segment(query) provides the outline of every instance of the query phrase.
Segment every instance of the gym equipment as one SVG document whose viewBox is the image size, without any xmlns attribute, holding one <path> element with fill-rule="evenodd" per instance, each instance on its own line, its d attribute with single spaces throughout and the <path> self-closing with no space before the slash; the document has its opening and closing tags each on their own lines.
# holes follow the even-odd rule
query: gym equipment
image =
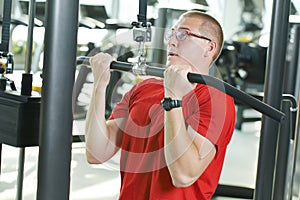
<svg viewBox="0 0 300 200">
<path fill-rule="evenodd" d="M 29 24 L 29 30 L 27 45 L 27 56 L 25 66 L 25 72 L 22 76 L 22 86 L 20 92 L 16 91 L 15 85 L 11 85 L 12 91 L 8 91 L 4 92 L 6 87 L 6 83 L 4 84 L 0 93 L 0 111 L 7 114 L 1 116 L 1 122 L 0 143 L 3 143 L 17 147 L 34 146 L 38 145 L 38 136 L 39 128 L 38 130 L 40 99 L 40 95 L 31 95 L 32 80 L 32 76 L 30 73 L 32 42 L 33 33 L 32 32 L 34 22 L 32 20 Z M 6 0 L 4 3 L 4 12 L 2 25 L 3 29 L 1 49 L 4 53 L 0 54 L 1 58 L 7 58 L 7 63 L 5 69 L 5 73 L 13 73 L 13 56 L 11 53 L 7 53 L 8 51 L 10 35 L 9 29 L 10 25 L 11 5 L 11 0 Z M 10 79 L 5 78 L 6 81 L 13 83 Z M 1 77 L 2 81 L 4 76 Z"/>
<path fill-rule="evenodd" d="M 273 108 L 261 101 L 249 95 L 242 91 L 237 89 L 229 84 L 216 78 L 210 76 L 191 73 L 188 73 L 187 77 L 190 82 L 195 83 L 207 84 L 221 91 L 222 91 L 240 101 L 252 107 L 258 111 L 281 123 L 284 122 L 285 114 L 278 110 Z M 137 75 L 148 75 L 160 77 L 163 77 L 164 69 L 159 67 L 151 67 L 144 63 L 137 63 L 135 64 L 123 62 L 113 61 L 111 64 L 110 68 L 115 70 L 119 70 L 123 71 L 132 72 Z M 77 58 L 77 64 L 89 64 L 88 59 L 90 58 L 82 56 Z"/>
<path fill-rule="evenodd" d="M 255 190 L 246 188 L 247 193 L 249 192 L 250 196 L 255 196 L 256 199 L 271 199 L 271 196 L 273 188 L 273 181 L 274 175 L 269 173 L 272 173 L 274 168 L 274 162 L 276 158 L 277 135 L 278 129 L 278 124 L 274 120 L 274 116 L 271 117 L 268 113 L 263 112 L 263 120 L 262 139 L 260 145 L 260 158 L 258 168 L 257 181 L 256 183 L 257 185 Z M 271 48 L 271 53 L 276 51 L 270 60 L 271 63 L 267 69 L 267 75 L 268 79 L 267 84 L 275 85 L 277 89 L 281 87 L 283 76 L 282 70 L 284 65 L 278 66 L 285 59 L 279 58 L 285 55 L 284 50 L 285 52 L 286 43 L 284 43 L 286 34 L 276 34 L 282 31 L 272 31 L 278 38 L 273 42 L 279 47 Z M 133 64 L 123 63 L 116 63 L 112 63 L 111 68 L 115 68 L 119 70 L 130 71 L 139 74 L 146 74 L 158 76 L 162 76 L 162 69 L 149 67 L 144 64 L 137 64 L 134 66 L 130 66 Z M 277 108 L 279 109 L 279 105 L 282 97 L 282 91 L 280 90 L 276 91 L 266 88 L 267 94 L 265 97 L 267 102 L 269 102 Z M 282 24 L 285 24 L 285 21 L 281 23 L 279 21 L 278 13 L 276 7 L 282 7 L 282 2 L 274 2 L 274 17 L 275 25 Z M 234 186 L 230 186 L 224 191 L 229 193 L 234 189 L 242 189 Z M 284 117 L 280 117 L 279 117 L 277 121 L 280 122 L 284 122 Z M 225 87 L 226 89 L 222 91 L 227 92 L 227 87 L 223 82 L 221 87 Z M 276 109 L 279 112 L 281 116 L 285 116 L 286 115 Z M 189 74 L 188 77 L 190 81 L 192 81 L 189 76 L 192 74 Z M 280 30 L 287 30 L 281 27 Z M 233 98 L 240 98 L 238 95 Z M 262 185 L 261 182 L 268 182 Z M 266 175 L 264 174 L 259 174 L 263 171 Z M 279 18 L 283 20 L 287 19 L 283 17 L 284 18 Z M 277 65 L 276 69 L 272 68 Z M 263 170 L 267 169 L 268 173 Z M 285 6 L 290 2 L 286 2 Z M 287 14 L 283 12 L 279 14 Z M 255 98 L 254 102 L 258 101 Z M 284 9 L 285 11 L 289 9 Z M 196 77 L 200 79 L 202 78 Z"/>
<path fill-rule="evenodd" d="M 78 2 L 71 0 L 53 0 L 48 2 L 47 11 L 47 27 L 45 41 L 45 66 L 43 75 L 44 79 L 43 88 L 43 99 L 41 109 L 40 152 L 39 156 L 38 177 L 38 190 L 37 199 L 49 200 L 56 199 L 68 199 L 69 195 L 71 150 L 72 118 L 72 110 L 71 106 L 72 92 L 74 80 L 74 62 L 76 59 L 76 28 L 78 24 L 77 12 Z M 270 130 L 264 129 L 264 134 L 267 133 L 264 137 L 261 147 L 266 148 L 270 148 L 271 152 L 263 152 L 264 156 L 272 157 L 270 159 L 260 159 L 261 163 L 266 164 L 265 169 L 269 170 L 273 173 L 273 164 L 272 159 L 275 158 L 273 147 L 277 130 L 272 128 Z M 284 121 L 284 114 L 277 110 L 269 107 L 268 105 L 278 108 L 278 102 L 282 98 L 279 90 L 274 96 L 269 90 L 266 95 L 273 98 L 277 102 L 267 101 L 269 105 L 259 104 L 258 109 L 264 108 L 268 110 L 266 114 L 270 111 L 274 112 L 276 120 L 273 124 L 268 125 L 272 127 L 279 125 L 276 121 Z M 263 200 L 268 199 L 269 189 L 268 187 L 272 188 L 272 183 L 273 179 L 268 175 L 264 176 L 265 172 L 261 172 L 261 179 L 265 179 L 266 183 L 259 183 L 256 188 L 258 192 L 267 193 L 266 198 L 259 196 L 256 197 Z M 277 76 L 271 70 L 269 79 L 272 82 L 276 81 L 275 86 L 281 88 L 281 77 L 283 73 L 280 73 L 283 66 L 279 66 L 279 74 L 276 70 Z M 141 73 L 145 71 L 152 71 L 151 73 L 162 75 L 161 69 L 144 68 L 142 64 L 138 69 L 133 69 Z M 281 39 L 277 39 L 274 43 L 278 42 L 279 48 L 275 46 L 277 51 L 285 48 L 284 44 L 280 43 Z M 127 63 L 120 63 L 116 62 L 113 67 L 120 65 L 118 68 L 128 68 Z M 272 58 L 281 59 L 281 56 L 272 55 Z M 282 23 L 278 23 L 283 31 L 286 30 L 282 25 Z M 68 47 L 68 49 L 61 48 L 61 43 Z M 264 141 L 272 140 L 271 145 Z M 189 74 L 189 78 L 193 79 L 193 74 Z M 57 62 L 57 60 L 64 60 L 64 63 Z M 223 82 L 219 87 L 224 87 Z M 285 54 L 279 51 L 279 55 Z M 271 117 L 267 119 L 274 120 Z M 205 78 L 205 81 L 210 80 Z M 58 87 L 64 85 L 64 87 Z"/>
<path fill-rule="evenodd" d="M 273 3 L 272 21 L 270 42 L 267 65 L 267 71 L 265 80 L 264 101 L 269 105 L 275 108 L 280 109 L 282 97 L 283 80 L 287 42 L 288 26 L 288 20 L 290 5 L 290 1 L 276 0 Z M 275 163 L 277 155 L 276 150 L 278 141 L 279 125 L 270 118 L 263 116 L 262 119 L 262 124 L 260 142 L 257 173 L 254 199 L 265 200 L 272 199 L 272 193 L 277 191 L 273 191 L 274 175 Z"/>
<path fill-rule="evenodd" d="M 77 43 L 78 19 L 79 1 L 69 0 L 52 0 L 46 2 L 46 15 L 47 25 L 45 28 L 45 46 L 43 74 L 43 85 L 41 107 L 39 144 L 38 177 L 37 200 L 51 200 L 56 199 L 58 200 L 69 199 L 70 185 L 70 167 L 71 163 L 72 133 L 73 120 L 72 111 L 72 96 L 75 74 L 75 66 Z"/>
<path fill-rule="evenodd" d="M 7 79 L 4 75 L 4 73 L 13 73 L 13 55 L 8 52 L 10 36 L 10 30 L 11 0 L 5 0 L 4 3 L 3 15 L 2 28 L 2 40 L 0 46 L 0 59 L 5 63 L 1 65 L 1 78 L 0 105 L 0 109 L 1 113 L 6 113 L 5 115 L 1 115 L 0 122 L 1 120 L 0 142 L 1 144 L 3 143 L 17 147 L 33 146 L 38 144 L 38 129 L 39 109 L 40 97 L 36 96 L 31 96 L 28 92 L 28 88 L 27 83 L 31 87 L 30 83 L 29 84 L 28 79 L 30 81 L 30 77 L 22 80 L 22 89 L 21 94 L 17 92 L 12 80 Z M 11 91 L 6 91 L 6 83 L 10 81 Z"/>
<path fill-rule="evenodd" d="M 0 93 L 0 111 L 7 114 L 1 116 L 0 120 L 2 124 L 0 134 L 0 144 L 4 143 L 16 147 L 20 147 L 19 162 L 17 185 L 17 195 L 16 199 L 22 199 L 23 176 L 25 149 L 26 146 L 37 146 L 38 144 L 40 109 L 40 96 L 31 96 L 32 88 L 32 74 L 30 74 L 31 68 L 32 43 L 33 31 L 35 1 L 31 0 L 30 15 L 31 17 L 28 26 L 27 52 L 26 54 L 25 73 L 22 74 L 21 92 L 16 91 L 16 88 L 11 85 L 12 91 L 5 92 L 6 85 L 5 81 L 9 81 L 12 83 L 9 79 L 5 79 L 1 76 L 1 81 L 2 85 Z M 4 3 L 2 27 L 3 31 L 2 36 L 1 51 L 8 52 L 10 35 L 11 13 L 11 0 L 5 0 Z M 13 57 L 8 53 L 2 53 L 2 57 L 8 57 L 5 70 L 0 70 L 7 73 L 12 73 L 13 69 Z"/>
</svg>

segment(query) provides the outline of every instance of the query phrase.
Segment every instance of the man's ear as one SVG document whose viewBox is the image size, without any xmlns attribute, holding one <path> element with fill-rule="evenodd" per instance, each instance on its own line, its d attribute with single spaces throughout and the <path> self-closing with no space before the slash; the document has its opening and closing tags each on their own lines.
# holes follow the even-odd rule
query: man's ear
<svg viewBox="0 0 300 200">
<path fill-rule="evenodd" d="M 206 55 L 212 57 L 215 55 L 217 48 L 216 42 L 210 41 L 208 45 L 207 44 Z"/>
</svg>

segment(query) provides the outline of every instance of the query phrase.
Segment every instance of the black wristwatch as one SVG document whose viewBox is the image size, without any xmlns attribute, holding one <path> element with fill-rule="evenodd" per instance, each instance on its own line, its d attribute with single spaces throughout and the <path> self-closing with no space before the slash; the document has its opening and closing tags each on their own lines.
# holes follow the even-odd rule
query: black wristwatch
<svg viewBox="0 0 300 200">
<path fill-rule="evenodd" d="M 161 105 L 164 110 L 169 111 L 174 108 L 181 107 L 182 105 L 182 101 L 180 100 L 174 100 L 170 98 L 165 98 L 161 101 Z"/>
</svg>

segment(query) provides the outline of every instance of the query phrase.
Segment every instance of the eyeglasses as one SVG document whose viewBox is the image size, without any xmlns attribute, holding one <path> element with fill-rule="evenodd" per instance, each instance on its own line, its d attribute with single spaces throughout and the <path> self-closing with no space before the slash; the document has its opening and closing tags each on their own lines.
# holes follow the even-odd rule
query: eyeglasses
<svg viewBox="0 0 300 200">
<path fill-rule="evenodd" d="M 192 32 L 188 30 L 180 30 L 176 31 L 172 29 L 165 32 L 165 40 L 168 41 L 174 36 L 175 33 L 176 38 L 181 41 L 185 40 L 187 37 L 188 36 L 192 36 L 202 39 L 208 40 L 210 43 L 211 41 L 212 40 L 206 37 Z"/>
</svg>

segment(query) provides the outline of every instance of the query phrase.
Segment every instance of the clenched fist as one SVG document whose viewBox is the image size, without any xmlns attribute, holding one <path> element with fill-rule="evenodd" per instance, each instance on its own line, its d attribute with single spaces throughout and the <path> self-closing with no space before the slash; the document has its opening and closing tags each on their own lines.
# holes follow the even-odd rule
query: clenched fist
<svg viewBox="0 0 300 200">
<path fill-rule="evenodd" d="M 103 87 L 105 87 L 108 85 L 110 78 L 110 63 L 116 59 L 110 55 L 106 53 L 103 53 L 101 52 L 92 57 L 90 57 L 89 61 L 91 66 L 94 79 L 94 86 L 96 90 L 99 86 Z"/>
<path fill-rule="evenodd" d="M 172 65 L 168 67 L 167 68 L 164 73 L 164 78 L 165 96 L 168 97 L 172 97 L 178 99 L 182 99 L 182 97 L 195 88 L 196 84 L 190 83 L 188 79 L 187 78 L 187 74 L 192 71 L 192 68 L 188 65 Z"/>
</svg>

